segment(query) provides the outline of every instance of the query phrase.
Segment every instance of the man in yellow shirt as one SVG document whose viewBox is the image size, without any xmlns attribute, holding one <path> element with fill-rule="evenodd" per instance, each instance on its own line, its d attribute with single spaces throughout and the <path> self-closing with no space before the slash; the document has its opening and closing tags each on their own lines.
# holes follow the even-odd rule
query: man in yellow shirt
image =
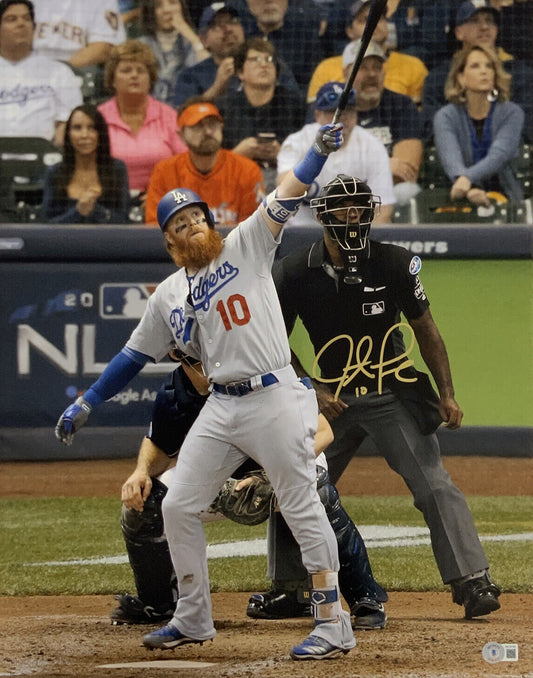
<svg viewBox="0 0 533 678">
<path fill-rule="evenodd" d="M 409 96 L 417 105 L 420 103 L 424 81 L 428 72 L 426 67 L 422 61 L 416 57 L 394 51 L 389 51 L 387 46 L 388 32 L 388 26 L 385 11 L 374 32 L 372 39 L 380 45 L 387 57 L 384 67 L 385 77 L 384 86 L 392 91 Z M 317 92 L 324 83 L 331 81 L 343 81 L 343 54 L 325 59 L 319 63 L 314 72 L 309 85 L 307 96 L 307 102 L 312 103 L 315 99 Z M 351 64 L 356 56 L 353 52 L 353 41 L 361 38 L 370 8 L 370 2 L 366 0 L 357 0 L 350 9 L 350 20 L 346 28 L 346 33 L 352 42 L 347 45 L 344 52 L 344 61 L 349 60 Z"/>
</svg>

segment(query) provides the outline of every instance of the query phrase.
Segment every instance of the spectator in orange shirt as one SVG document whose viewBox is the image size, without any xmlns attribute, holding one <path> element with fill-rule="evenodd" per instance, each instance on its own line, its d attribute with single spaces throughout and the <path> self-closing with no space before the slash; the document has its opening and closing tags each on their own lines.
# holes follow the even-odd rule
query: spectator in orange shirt
<svg viewBox="0 0 533 678">
<path fill-rule="evenodd" d="M 169 191 L 178 186 L 189 188 L 198 194 L 210 205 L 217 228 L 232 228 L 252 214 L 265 195 L 262 173 L 258 165 L 252 160 L 222 148 L 223 128 L 223 119 L 217 107 L 199 97 L 192 97 L 179 110 L 178 117 L 179 135 L 189 150 L 156 163 L 150 180 L 147 193 L 145 223 L 157 225 L 156 211 L 159 200 Z"/>
</svg>

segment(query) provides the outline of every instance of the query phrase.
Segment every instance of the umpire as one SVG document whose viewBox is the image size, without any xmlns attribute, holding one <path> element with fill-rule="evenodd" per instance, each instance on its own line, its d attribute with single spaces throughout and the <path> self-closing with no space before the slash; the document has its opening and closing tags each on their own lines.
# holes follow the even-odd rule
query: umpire
<svg viewBox="0 0 533 678">
<path fill-rule="evenodd" d="M 331 482 L 336 483 L 365 438 L 370 437 L 391 468 L 402 476 L 429 528 L 434 556 L 444 583 L 451 584 L 453 601 L 464 606 L 466 619 L 483 615 L 499 609 L 499 590 L 488 575 L 488 563 L 463 494 L 454 484 L 442 464 L 436 430 L 440 423 L 453 430 L 460 427 L 463 414 L 455 398 L 449 362 L 445 346 L 429 309 L 429 303 L 419 276 L 421 261 L 401 247 L 368 239 L 375 210 L 381 201 L 362 180 L 339 174 L 310 202 L 316 218 L 324 227 L 323 239 L 302 251 L 285 256 L 273 270 L 288 332 L 292 332 L 297 316 L 301 318 L 313 345 L 316 357 L 312 374 L 321 412 L 331 421 L 335 440 L 326 450 Z M 439 396 L 434 391 L 426 374 L 416 371 L 409 354 L 415 340 L 438 388 Z M 277 552 L 290 550 L 290 545 L 278 543 Z M 409 322 L 401 323 L 400 312 Z M 273 576 L 274 588 L 281 588 Z"/>
</svg>

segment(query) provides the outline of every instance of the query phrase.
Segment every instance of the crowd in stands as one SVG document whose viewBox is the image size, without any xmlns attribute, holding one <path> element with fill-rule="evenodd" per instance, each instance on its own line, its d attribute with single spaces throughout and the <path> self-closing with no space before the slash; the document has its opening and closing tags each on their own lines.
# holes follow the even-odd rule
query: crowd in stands
<svg viewBox="0 0 533 678">
<path fill-rule="evenodd" d="M 158 69 L 158 77 L 153 92 L 154 97 L 161 101 L 169 104 L 173 103 L 175 86 L 179 73 L 184 69 L 208 58 L 210 54 L 197 34 L 194 29 L 187 5 L 185 0 L 161 0 L 157 3 L 152 0 L 141 0 L 140 5 L 139 28 L 140 32 L 139 39 L 150 47 L 157 59 Z"/>
<path fill-rule="evenodd" d="M 345 82 L 358 53 L 371 1 L 363 0 L 113 0 L 0 0 L 0 138 L 21 139 L 21 154 L 33 138 L 44 139 L 62 160 L 50 167 L 43 161 L 41 193 L 30 218 L 49 223 L 125 223 L 137 221 L 155 226 L 157 201 L 165 192 L 179 185 L 197 191 L 212 208 L 218 227 L 230 228 L 250 214 L 306 149 L 318 126 L 332 120 Z M 426 152 L 435 148 L 439 180 L 451 205 L 490 209 L 491 204 L 531 200 L 531 162 L 523 164 L 533 140 L 533 0 L 389 0 L 368 47 L 342 119 L 346 144 L 325 166 L 308 198 L 339 172 L 360 177 L 383 202 L 376 222 L 393 223 L 395 206 L 408 205 L 435 186 L 427 181 Z M 6 190 L 9 171 L 0 140 L 0 188 Z M 294 225 L 312 224 L 311 212 L 305 206 L 293 219 Z M 8 185 L 16 203 L 17 185 Z"/>
</svg>

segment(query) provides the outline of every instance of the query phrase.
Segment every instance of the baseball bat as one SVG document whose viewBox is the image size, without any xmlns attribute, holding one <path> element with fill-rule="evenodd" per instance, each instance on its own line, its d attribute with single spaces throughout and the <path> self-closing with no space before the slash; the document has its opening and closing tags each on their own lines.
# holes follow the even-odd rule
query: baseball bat
<svg viewBox="0 0 533 678">
<path fill-rule="evenodd" d="M 386 7 L 387 0 L 372 0 L 369 12 L 361 39 L 360 47 L 357 55 L 354 61 L 350 75 L 346 82 L 333 118 L 333 123 L 337 122 L 340 115 L 346 107 L 353 84 L 355 78 L 359 69 L 375 29 Z"/>
</svg>

